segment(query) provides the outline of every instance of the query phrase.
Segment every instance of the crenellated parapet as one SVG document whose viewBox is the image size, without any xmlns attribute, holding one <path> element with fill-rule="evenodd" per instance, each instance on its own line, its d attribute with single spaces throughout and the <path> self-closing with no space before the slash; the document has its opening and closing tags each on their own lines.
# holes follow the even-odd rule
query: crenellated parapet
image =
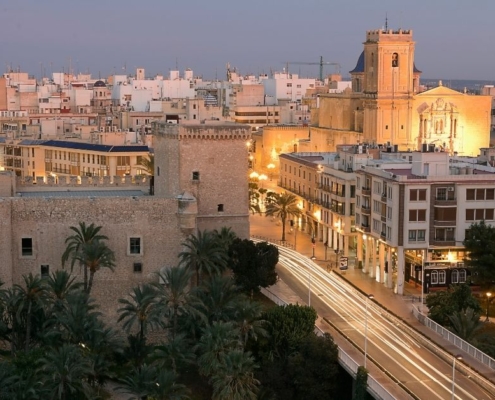
<svg viewBox="0 0 495 400">
<path fill-rule="evenodd" d="M 397 30 L 387 30 L 381 29 L 379 30 L 370 30 L 366 32 L 366 41 L 373 42 L 377 42 L 381 40 L 386 41 L 412 41 L 413 34 L 413 30 L 405 30 L 401 29 Z"/>
<path fill-rule="evenodd" d="M 79 176 L 57 176 L 37 177 L 34 179 L 30 176 L 20 177 L 16 177 L 16 184 L 17 188 L 34 187 L 73 187 L 124 187 L 149 186 L 149 181 L 150 177 L 141 175 L 139 176 L 107 176 L 101 177 Z"/>
<path fill-rule="evenodd" d="M 160 136 L 182 140 L 190 139 L 209 140 L 241 140 L 245 141 L 251 139 L 250 126 L 231 123 L 199 124 L 201 123 L 190 124 L 184 123 L 180 125 L 161 122 L 152 122 L 152 131 L 153 135 Z"/>
</svg>

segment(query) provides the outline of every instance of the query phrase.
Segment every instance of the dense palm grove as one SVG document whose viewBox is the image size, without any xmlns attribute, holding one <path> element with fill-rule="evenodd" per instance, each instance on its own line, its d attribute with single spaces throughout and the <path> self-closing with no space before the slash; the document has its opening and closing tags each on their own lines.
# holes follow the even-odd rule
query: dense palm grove
<svg viewBox="0 0 495 400">
<path fill-rule="evenodd" d="M 275 266 L 278 260 L 278 248 L 266 243 L 256 243 L 236 238 L 229 229 L 199 232 L 186 240 L 179 264 L 156 276 L 155 282 L 135 287 L 127 297 L 119 300 L 118 320 L 109 325 L 98 311 L 98 305 L 91 296 L 91 287 L 101 268 L 117 268 L 113 251 L 106 245 L 107 237 L 100 234 L 101 227 L 81 223 L 66 240 L 67 249 L 61 257 L 65 268 L 45 277 L 29 275 L 24 277 L 24 284 L 0 289 L 0 337 L 2 348 L 0 359 L 0 399 L 89 399 L 108 398 L 107 383 L 134 399 L 274 399 L 337 398 L 337 348 L 330 336 L 317 337 L 313 332 L 317 313 L 312 308 L 294 305 L 285 307 L 263 306 L 256 298 L 260 288 L 274 284 L 276 280 Z M 83 268 L 82 280 L 77 279 L 71 274 L 72 268 Z"/>
</svg>

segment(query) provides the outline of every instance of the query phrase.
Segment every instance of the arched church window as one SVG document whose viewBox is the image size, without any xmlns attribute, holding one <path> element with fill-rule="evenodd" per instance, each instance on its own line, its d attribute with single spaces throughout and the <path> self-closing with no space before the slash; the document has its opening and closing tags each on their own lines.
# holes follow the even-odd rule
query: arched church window
<svg viewBox="0 0 495 400">
<path fill-rule="evenodd" d="M 392 67 L 398 67 L 399 65 L 399 57 L 398 53 L 393 53 L 392 56 Z"/>
</svg>

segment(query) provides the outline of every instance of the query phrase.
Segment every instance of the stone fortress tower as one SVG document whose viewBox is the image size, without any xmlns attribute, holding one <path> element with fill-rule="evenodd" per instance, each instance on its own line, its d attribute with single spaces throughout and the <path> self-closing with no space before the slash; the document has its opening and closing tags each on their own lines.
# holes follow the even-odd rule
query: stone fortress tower
<svg viewBox="0 0 495 400">
<path fill-rule="evenodd" d="M 248 169 L 246 141 L 250 139 L 250 127 L 236 124 L 201 124 L 175 125 L 158 122 L 153 125 L 155 140 L 155 164 L 154 195 L 148 195 L 149 182 L 129 177 L 122 177 L 81 179 L 77 177 L 57 182 L 42 177 L 33 181 L 16 178 L 9 172 L 0 172 L 0 252 L 2 259 L 0 266 L 0 279 L 8 286 L 21 282 L 24 274 L 47 274 L 61 268 L 61 257 L 65 249 L 65 239 L 73 233 L 69 228 L 83 222 L 102 226 L 101 233 L 109 237 L 108 245 L 116 254 L 116 271 L 102 270 L 96 274 L 92 294 L 102 306 L 102 311 L 110 317 L 115 316 L 118 308 L 118 299 L 125 296 L 138 283 L 157 279 L 154 273 L 161 269 L 176 265 L 185 239 L 199 230 L 229 227 L 241 238 L 249 238 L 249 219 L 247 173 Z M 73 273 L 82 276 L 81 268 L 75 267 Z"/>
</svg>

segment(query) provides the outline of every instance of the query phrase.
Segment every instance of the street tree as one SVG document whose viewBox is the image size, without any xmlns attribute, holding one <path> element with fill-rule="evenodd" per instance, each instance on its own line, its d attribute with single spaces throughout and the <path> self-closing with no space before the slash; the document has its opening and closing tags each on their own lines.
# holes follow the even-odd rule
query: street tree
<svg viewBox="0 0 495 400">
<path fill-rule="evenodd" d="M 286 223 L 288 218 L 293 217 L 298 217 L 301 215 L 301 211 L 297 204 L 298 201 L 296 196 L 291 193 L 285 192 L 276 195 L 273 202 L 267 204 L 266 209 L 265 216 L 273 216 L 280 219 L 282 224 L 282 235 L 281 240 L 285 242 L 285 229 Z"/>
<path fill-rule="evenodd" d="M 270 309 L 263 314 L 262 318 L 267 321 L 267 330 L 269 334 L 268 339 L 260 349 L 264 353 L 270 358 L 278 357 L 284 360 L 296 349 L 301 340 L 313 333 L 315 323 L 317 318 L 317 314 L 314 308 L 307 306 L 289 304 L 285 306 L 278 306 Z"/>
<path fill-rule="evenodd" d="M 471 308 L 473 312 L 479 315 L 482 311 L 481 306 L 477 298 L 473 296 L 471 289 L 468 284 L 460 284 L 458 285 L 453 285 L 446 290 L 436 292 L 429 294 L 426 298 L 426 303 L 429 309 L 429 317 L 436 322 L 443 326 L 448 327 L 452 325 L 448 317 L 464 309 Z"/>
<path fill-rule="evenodd" d="M 229 249 L 229 265 L 234 273 L 235 283 L 243 290 L 251 295 L 260 291 L 260 288 L 266 288 L 276 283 L 277 279 L 277 274 L 275 268 L 278 262 L 279 256 L 279 252 L 277 247 L 266 242 L 256 243 L 247 239 L 236 239 L 231 245 Z"/>
<path fill-rule="evenodd" d="M 483 326 L 483 324 L 480 320 L 480 314 L 475 312 L 472 308 L 468 308 L 455 312 L 451 315 L 449 317 L 451 329 L 455 334 L 466 341 L 471 342 Z"/>
<path fill-rule="evenodd" d="M 296 351 L 289 356 L 288 361 L 287 372 L 291 379 L 292 385 L 294 389 L 295 398 L 299 399 L 303 398 L 320 399 L 325 398 L 327 399 L 336 398 L 331 395 L 336 391 L 339 373 L 338 354 L 338 347 L 330 335 L 327 333 L 322 336 L 318 336 L 314 334 L 310 334 L 299 343 Z"/>
<path fill-rule="evenodd" d="M 466 233 L 465 239 L 463 243 L 468 254 L 468 256 L 465 261 L 467 266 L 471 267 L 472 271 L 472 275 L 477 283 L 483 286 L 491 286 L 495 281 L 495 227 L 482 221 L 472 224 Z"/>
</svg>

